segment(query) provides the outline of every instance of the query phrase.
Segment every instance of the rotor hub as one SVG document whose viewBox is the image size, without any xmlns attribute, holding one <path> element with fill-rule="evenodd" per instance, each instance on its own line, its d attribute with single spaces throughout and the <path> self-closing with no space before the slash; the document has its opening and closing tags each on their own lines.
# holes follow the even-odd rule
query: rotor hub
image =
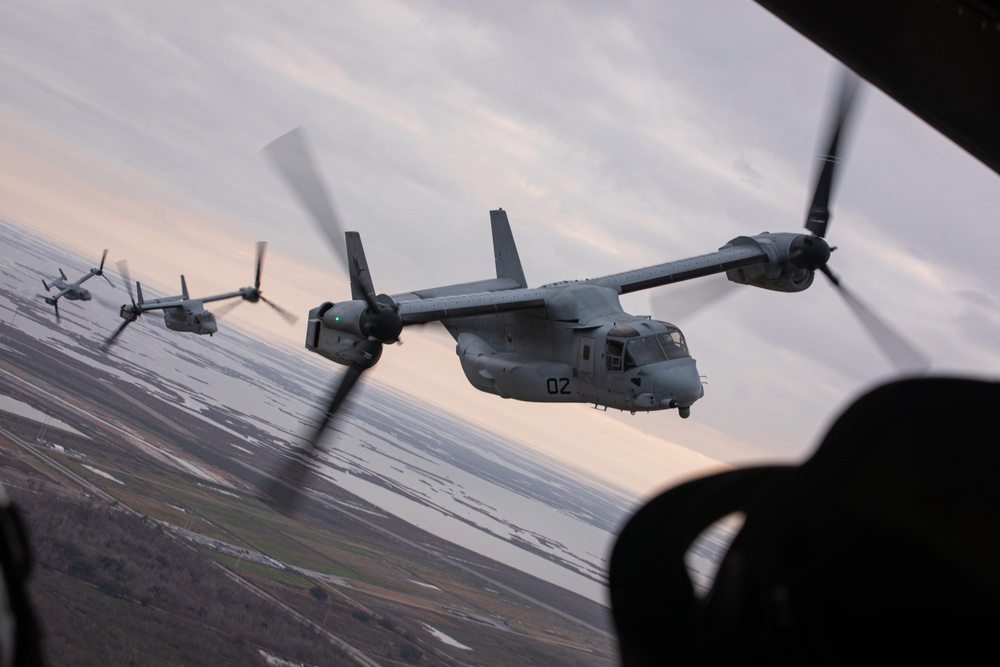
<svg viewBox="0 0 1000 667">
<path fill-rule="evenodd" d="M 793 265 L 812 271 L 824 266 L 829 261 L 831 254 L 831 249 L 828 243 L 822 238 L 817 236 L 802 234 L 795 238 L 790 247 L 790 259 Z"/>
<path fill-rule="evenodd" d="M 397 341 L 402 330 L 403 323 L 397 307 L 383 306 L 378 308 L 376 312 L 368 312 L 362 322 L 362 329 L 365 334 L 384 343 L 393 343 Z"/>
</svg>

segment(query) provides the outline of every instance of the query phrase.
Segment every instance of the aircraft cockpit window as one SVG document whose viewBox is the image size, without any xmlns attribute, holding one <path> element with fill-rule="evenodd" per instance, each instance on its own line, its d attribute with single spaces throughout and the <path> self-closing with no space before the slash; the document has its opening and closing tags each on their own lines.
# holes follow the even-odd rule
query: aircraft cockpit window
<svg viewBox="0 0 1000 667">
<path fill-rule="evenodd" d="M 657 343 L 655 335 L 630 340 L 627 345 L 625 359 L 625 369 L 628 370 L 640 366 L 663 361 L 665 360 L 664 352 Z"/>
<path fill-rule="evenodd" d="M 660 334 L 657 336 L 668 359 L 690 356 L 682 333 L 678 329 L 674 328 L 664 334 Z"/>
</svg>

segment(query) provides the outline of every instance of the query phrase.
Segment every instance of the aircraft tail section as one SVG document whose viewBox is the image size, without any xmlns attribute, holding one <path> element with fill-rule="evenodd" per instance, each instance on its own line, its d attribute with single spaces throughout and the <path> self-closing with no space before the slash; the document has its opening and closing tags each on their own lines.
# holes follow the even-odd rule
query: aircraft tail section
<svg viewBox="0 0 1000 667">
<path fill-rule="evenodd" d="M 137 300 L 137 304 L 141 307 L 144 302 L 143 294 L 142 292 L 141 285 L 137 280 L 136 284 Z"/>
<path fill-rule="evenodd" d="M 43 277 L 41 280 L 44 287 L 47 292 L 51 290 L 52 284 L 48 283 Z"/>
<path fill-rule="evenodd" d="M 515 243 L 510 227 L 506 211 L 499 209 L 490 211 L 496 267 L 497 278 L 513 279 L 524 289 L 527 285 Z"/>
<path fill-rule="evenodd" d="M 181 293 L 182 299 L 187 300 L 189 299 L 189 295 L 184 275 L 182 274 L 180 278 L 181 280 L 181 288 L 182 292 Z"/>
</svg>

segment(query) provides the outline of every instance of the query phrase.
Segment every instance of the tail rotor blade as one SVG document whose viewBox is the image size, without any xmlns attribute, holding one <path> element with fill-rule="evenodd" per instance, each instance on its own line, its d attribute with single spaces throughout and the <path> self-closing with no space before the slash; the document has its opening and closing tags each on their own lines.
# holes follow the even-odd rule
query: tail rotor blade
<svg viewBox="0 0 1000 667">
<path fill-rule="evenodd" d="M 333 202 L 319 176 L 319 172 L 307 144 L 304 130 L 300 127 L 289 132 L 270 143 L 263 150 L 276 170 L 292 190 L 315 223 L 321 233 L 325 235 L 344 268 L 349 267 L 343 242 L 343 226 L 334 206 Z"/>
</svg>

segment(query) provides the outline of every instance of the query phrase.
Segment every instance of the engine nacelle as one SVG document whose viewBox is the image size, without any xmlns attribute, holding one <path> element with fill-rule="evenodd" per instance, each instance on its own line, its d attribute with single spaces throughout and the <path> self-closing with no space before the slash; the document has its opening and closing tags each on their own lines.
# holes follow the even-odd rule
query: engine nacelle
<svg viewBox="0 0 1000 667">
<path fill-rule="evenodd" d="M 325 327 L 337 331 L 354 335 L 362 339 L 367 337 L 367 333 L 362 328 L 362 319 L 368 309 L 368 305 L 363 301 L 346 301 L 338 303 L 321 306 L 322 313 L 320 317 Z"/>
<path fill-rule="evenodd" d="M 359 321 L 358 317 L 351 318 L 346 316 L 349 311 L 337 307 L 360 303 L 363 312 L 365 304 L 361 302 L 345 302 L 338 305 L 328 302 L 310 311 L 305 344 L 306 348 L 330 360 L 343 365 L 351 365 L 366 337 L 362 336 L 357 326 Z M 356 328 L 351 330 L 352 321 Z"/>
<path fill-rule="evenodd" d="M 822 238 L 804 234 L 782 233 L 775 234 L 764 233 L 753 237 L 740 236 L 730 241 L 723 248 L 745 245 L 756 246 L 766 253 L 768 261 L 753 265 L 726 271 L 728 280 L 738 283 L 781 292 L 801 292 L 812 285 L 816 268 L 826 263 L 830 253 L 829 247 Z"/>
</svg>

